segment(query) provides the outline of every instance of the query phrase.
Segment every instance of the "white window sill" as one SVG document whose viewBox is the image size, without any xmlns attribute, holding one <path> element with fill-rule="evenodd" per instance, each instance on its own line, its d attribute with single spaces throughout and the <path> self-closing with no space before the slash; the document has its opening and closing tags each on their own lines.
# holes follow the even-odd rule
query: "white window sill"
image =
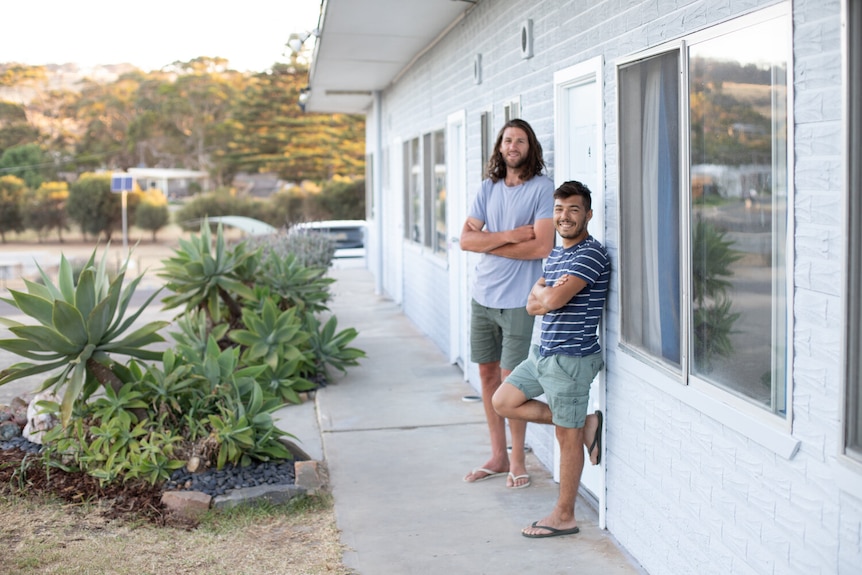
<svg viewBox="0 0 862 575">
<path fill-rule="evenodd" d="M 667 376 L 665 372 L 629 354 L 622 348 L 618 348 L 616 356 L 620 368 L 628 373 L 627 377 L 635 377 L 639 380 L 652 385 L 663 392 L 765 448 L 788 460 L 793 459 L 802 443 L 785 430 L 778 427 L 762 418 L 742 411 L 716 398 L 690 386 L 681 384 L 675 379 Z M 613 388 L 613 383 L 609 380 L 609 388 Z"/>
</svg>

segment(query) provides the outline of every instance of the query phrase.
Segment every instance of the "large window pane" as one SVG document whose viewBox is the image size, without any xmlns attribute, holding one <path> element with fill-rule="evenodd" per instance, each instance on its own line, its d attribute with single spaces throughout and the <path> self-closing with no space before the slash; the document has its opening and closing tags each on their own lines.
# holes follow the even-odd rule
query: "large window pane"
<svg viewBox="0 0 862 575">
<path fill-rule="evenodd" d="M 622 332 L 626 343 L 676 367 L 680 364 L 680 288 L 679 129 L 679 53 L 674 51 L 637 62 L 620 69 L 619 80 L 620 99 L 621 223 L 622 245 L 621 262 Z"/>
<path fill-rule="evenodd" d="M 414 242 L 421 243 L 423 239 L 423 226 L 422 213 L 423 209 L 422 194 L 422 172 L 420 142 L 418 138 L 415 138 L 409 142 L 409 163 L 408 167 L 409 187 L 409 202 L 408 206 L 409 214 L 408 224 L 409 234 L 408 238 Z"/>
<path fill-rule="evenodd" d="M 777 413 L 785 413 L 786 318 L 787 314 L 785 251 L 787 224 L 787 35 L 789 27 L 785 19 L 777 19 L 736 31 L 691 46 L 689 54 L 691 213 L 691 373 L 726 390 L 745 397 Z"/>
</svg>

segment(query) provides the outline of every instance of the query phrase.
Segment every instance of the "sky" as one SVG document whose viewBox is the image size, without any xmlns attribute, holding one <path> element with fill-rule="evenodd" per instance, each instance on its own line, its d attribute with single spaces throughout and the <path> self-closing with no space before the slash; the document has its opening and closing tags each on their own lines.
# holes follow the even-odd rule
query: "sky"
<svg viewBox="0 0 862 575">
<path fill-rule="evenodd" d="M 6 0 L 0 12 L 3 23 L 0 35 L 0 62 L 34 65 L 76 63 L 83 68 L 103 64 L 131 63 L 144 71 L 155 70 L 177 61 L 187 61 L 201 56 L 226 58 L 233 70 L 258 72 L 266 70 L 274 63 L 289 61 L 290 51 L 284 46 L 291 33 L 304 33 L 317 27 L 321 0 L 148 0 L 140 3 L 121 0 Z"/>
</svg>

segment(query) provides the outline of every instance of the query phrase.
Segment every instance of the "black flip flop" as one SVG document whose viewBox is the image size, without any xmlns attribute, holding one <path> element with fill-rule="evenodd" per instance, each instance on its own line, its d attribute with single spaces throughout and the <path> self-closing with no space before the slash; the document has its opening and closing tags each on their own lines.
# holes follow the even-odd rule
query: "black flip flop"
<svg viewBox="0 0 862 575">
<path fill-rule="evenodd" d="M 579 533 L 579 527 L 575 527 L 568 529 L 558 529 L 548 526 L 540 525 L 536 524 L 539 522 L 533 522 L 531 527 L 545 530 L 549 533 L 533 534 L 527 534 L 522 531 L 522 536 L 530 538 L 546 538 Z"/>
<path fill-rule="evenodd" d="M 589 454 L 592 454 L 594 448 L 598 448 L 597 460 L 595 465 L 601 464 L 602 450 L 602 441 L 603 419 L 603 414 L 599 409 L 594 412 L 598 419 L 598 424 L 595 437 L 589 449 Z"/>
</svg>

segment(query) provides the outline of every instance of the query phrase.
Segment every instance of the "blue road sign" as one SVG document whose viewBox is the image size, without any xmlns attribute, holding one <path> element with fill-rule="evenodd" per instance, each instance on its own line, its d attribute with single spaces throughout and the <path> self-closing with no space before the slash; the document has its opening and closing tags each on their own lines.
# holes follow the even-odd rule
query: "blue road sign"
<svg viewBox="0 0 862 575">
<path fill-rule="evenodd" d="M 133 191 L 134 178 L 130 175 L 122 173 L 112 174 L 111 183 L 111 191 L 116 192 Z"/>
</svg>

